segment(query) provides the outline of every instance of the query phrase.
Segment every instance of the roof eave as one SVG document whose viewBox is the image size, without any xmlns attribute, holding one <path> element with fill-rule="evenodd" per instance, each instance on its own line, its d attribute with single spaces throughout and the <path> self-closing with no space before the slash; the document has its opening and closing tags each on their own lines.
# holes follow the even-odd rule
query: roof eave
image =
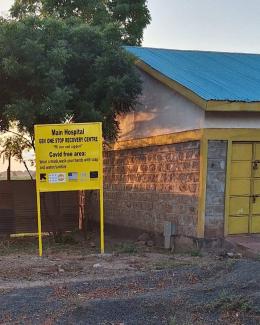
<svg viewBox="0 0 260 325">
<path fill-rule="evenodd" d="M 145 63 L 141 60 L 136 60 L 135 64 L 142 70 L 162 83 L 180 94 L 186 98 L 206 111 L 239 111 L 256 112 L 260 112 L 260 102 L 241 102 L 235 101 L 233 102 L 229 101 L 207 100 L 204 99 L 186 87 L 162 74 Z"/>
<path fill-rule="evenodd" d="M 225 101 L 209 100 L 211 101 L 207 101 L 207 106 L 206 110 L 209 111 L 226 111 L 230 112 L 235 111 L 257 112 L 260 112 L 260 102 L 243 102 L 235 101 L 233 102 L 229 101 Z"/>
</svg>

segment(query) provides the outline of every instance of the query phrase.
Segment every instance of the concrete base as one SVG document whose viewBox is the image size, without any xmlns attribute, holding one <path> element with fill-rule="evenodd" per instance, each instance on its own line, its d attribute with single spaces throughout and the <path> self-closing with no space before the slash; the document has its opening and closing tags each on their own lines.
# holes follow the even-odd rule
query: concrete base
<svg viewBox="0 0 260 325">
<path fill-rule="evenodd" d="M 225 241 L 230 245 L 236 250 L 240 252 L 243 256 L 250 257 L 257 257 L 257 259 L 260 255 L 260 234 L 253 234 L 249 235 L 241 235 L 229 236 L 225 238 Z"/>
</svg>

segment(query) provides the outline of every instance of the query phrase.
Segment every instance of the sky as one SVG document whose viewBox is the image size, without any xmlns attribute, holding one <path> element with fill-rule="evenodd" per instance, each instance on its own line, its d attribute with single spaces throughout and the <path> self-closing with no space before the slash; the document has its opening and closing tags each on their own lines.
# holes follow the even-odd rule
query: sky
<svg viewBox="0 0 260 325">
<path fill-rule="evenodd" d="M 260 53 L 260 0 L 164 0 L 148 0 L 148 5 L 151 12 L 152 19 L 152 23 L 145 31 L 143 45 L 151 47 L 183 49 L 190 49 L 219 51 Z M 8 10 L 14 0 L 0 0 L 0 12 L 2 13 Z"/>
</svg>

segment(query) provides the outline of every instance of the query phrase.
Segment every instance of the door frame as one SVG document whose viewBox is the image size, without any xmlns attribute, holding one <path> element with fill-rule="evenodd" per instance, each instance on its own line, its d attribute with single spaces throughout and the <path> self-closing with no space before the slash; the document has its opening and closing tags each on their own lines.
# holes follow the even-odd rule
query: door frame
<svg viewBox="0 0 260 325">
<path fill-rule="evenodd" d="M 232 140 L 228 140 L 227 150 L 226 167 L 226 181 L 225 192 L 225 196 L 224 219 L 224 235 L 225 237 L 229 235 L 228 232 L 228 223 L 230 203 L 230 186 L 231 172 L 232 152 L 232 148 L 233 142 Z"/>
<path fill-rule="evenodd" d="M 203 129 L 203 140 L 208 144 L 208 140 L 220 140 L 227 141 L 227 145 L 226 168 L 225 192 L 224 207 L 224 237 L 228 236 L 228 226 L 229 204 L 230 178 L 231 170 L 232 146 L 233 142 L 260 142 L 260 129 L 253 128 L 255 129 L 236 128 L 238 129 Z M 206 187 L 207 177 L 205 177 L 201 186 Z M 205 215 L 199 215 L 199 218 L 205 219 Z M 204 160 L 208 160 L 206 159 L 209 158 L 204 156 Z M 231 236 L 237 236 L 236 234 Z M 207 166 L 205 163 L 205 167 Z"/>
</svg>

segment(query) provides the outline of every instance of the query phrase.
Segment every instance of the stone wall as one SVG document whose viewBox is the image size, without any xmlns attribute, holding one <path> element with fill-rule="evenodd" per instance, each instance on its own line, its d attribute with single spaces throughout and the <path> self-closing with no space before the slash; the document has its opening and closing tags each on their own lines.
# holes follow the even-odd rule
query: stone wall
<svg viewBox="0 0 260 325">
<path fill-rule="evenodd" d="M 104 183 L 105 217 L 106 223 L 118 226 L 140 229 L 156 233 L 163 233 L 164 221 L 171 221 L 175 223 L 177 228 L 177 234 L 192 237 L 196 237 L 196 232 L 198 213 L 199 179 L 200 161 L 200 141 L 192 141 L 190 142 L 125 150 L 113 151 L 106 151 L 104 155 Z"/>
<path fill-rule="evenodd" d="M 205 221 L 205 238 L 220 237 L 224 237 L 224 224 L 225 202 L 225 194 L 226 172 L 227 146 L 227 141 L 217 141 L 208 141 L 208 164 L 207 177 L 206 198 Z"/>
</svg>

